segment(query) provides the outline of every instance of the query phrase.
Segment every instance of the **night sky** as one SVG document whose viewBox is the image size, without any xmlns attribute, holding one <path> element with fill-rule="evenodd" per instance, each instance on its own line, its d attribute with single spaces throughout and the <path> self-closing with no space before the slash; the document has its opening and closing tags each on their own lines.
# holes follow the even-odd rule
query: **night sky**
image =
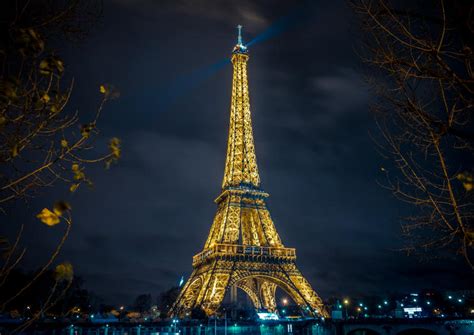
<svg viewBox="0 0 474 335">
<path fill-rule="evenodd" d="M 85 286 L 111 303 L 130 303 L 137 294 L 145 293 L 156 294 L 177 284 L 181 276 L 190 275 L 192 256 L 201 250 L 209 231 L 216 208 L 213 201 L 219 194 L 223 175 L 229 116 L 232 68 L 229 59 L 236 40 L 236 25 L 242 23 L 244 43 L 256 39 L 250 47 L 249 80 L 255 142 L 262 186 L 270 195 L 268 203 L 274 222 L 285 246 L 297 248 L 298 266 L 322 298 L 347 295 L 385 294 L 426 288 L 453 289 L 472 288 L 472 277 L 464 264 L 449 260 L 423 261 L 396 251 L 404 245 L 400 233 L 400 217 L 410 212 L 376 182 L 384 180 L 380 167 L 391 168 L 376 150 L 370 134 L 377 134 L 374 118 L 367 109 L 372 97 L 362 78 L 363 69 L 354 50 L 358 33 L 355 19 L 344 1 L 315 1 L 308 3 L 289 1 L 208 1 L 106 0 L 102 17 L 85 41 L 68 45 L 62 52 L 68 74 L 75 77 L 76 85 L 70 108 L 80 110 L 86 119 L 100 101 L 99 84 L 113 84 L 121 93 L 120 98 L 107 104 L 99 125 L 101 133 L 96 149 L 105 151 L 108 138 L 116 136 L 122 140 L 124 158 L 109 170 L 94 168 L 87 171 L 95 184 L 93 191 L 85 188 L 70 196 L 64 186 L 28 204 L 28 211 L 18 210 L 14 217 L 16 223 L 27 220 L 44 207 L 50 207 L 51 198 L 65 198 L 73 205 L 74 229 L 59 259 L 73 262 L 76 274 L 85 279 Z M 50 228 L 33 221 L 26 235 L 29 252 L 26 267 L 38 264 L 59 236 L 59 226 Z"/>
</svg>

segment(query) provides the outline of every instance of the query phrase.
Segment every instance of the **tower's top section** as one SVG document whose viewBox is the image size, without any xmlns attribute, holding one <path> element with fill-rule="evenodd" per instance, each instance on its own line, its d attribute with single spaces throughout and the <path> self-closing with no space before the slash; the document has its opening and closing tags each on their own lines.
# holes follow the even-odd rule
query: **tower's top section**
<svg viewBox="0 0 474 335">
<path fill-rule="evenodd" d="M 242 40 L 242 34 L 241 36 L 242 29 L 242 25 L 238 25 L 237 27 L 238 31 L 238 40 L 237 44 L 239 45 L 243 45 Z"/>
<path fill-rule="evenodd" d="M 238 33 L 237 43 L 234 48 L 233 51 L 233 53 L 247 54 L 248 52 L 247 47 L 243 44 L 242 35 L 242 25 L 237 25 Z"/>
<path fill-rule="evenodd" d="M 222 185 L 223 190 L 233 188 L 243 188 L 259 189 L 260 185 L 260 179 L 257 166 L 253 135 L 247 74 L 247 64 L 248 58 L 247 49 L 242 43 L 241 28 L 240 24 L 237 28 L 239 32 L 237 43 L 232 53 L 233 75 L 230 120 L 227 153 L 224 177 Z"/>
</svg>

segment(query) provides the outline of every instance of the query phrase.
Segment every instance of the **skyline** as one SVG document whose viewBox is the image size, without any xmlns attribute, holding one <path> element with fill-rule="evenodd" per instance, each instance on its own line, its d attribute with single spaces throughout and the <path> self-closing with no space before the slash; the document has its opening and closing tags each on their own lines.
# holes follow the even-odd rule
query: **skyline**
<svg viewBox="0 0 474 335">
<path fill-rule="evenodd" d="M 217 196 L 224 169 L 232 68 L 221 59 L 228 58 L 235 41 L 235 26 L 240 22 L 244 27 L 244 40 L 252 41 L 286 13 L 295 11 L 294 7 L 280 2 L 271 15 L 262 3 L 242 2 L 240 17 L 233 17 L 232 9 L 216 6 L 213 13 L 203 9 L 169 4 L 160 10 L 149 0 L 138 9 L 126 1 L 112 1 L 105 5 L 103 21 L 86 41 L 70 48 L 64 57 L 71 62 L 71 73 L 75 74 L 77 85 L 71 103 L 86 112 L 97 99 L 99 84 L 111 83 L 121 91 L 121 97 L 107 105 L 102 120 L 103 134 L 121 137 L 123 143 L 123 159 L 109 171 L 93 170 L 94 191 L 85 189 L 71 197 L 76 230 L 60 258 L 71 261 L 87 287 L 114 303 L 129 300 L 141 293 L 157 293 L 178 282 L 182 275 L 189 275 L 191 257 L 201 249 L 211 225 L 215 206 L 212 201 Z M 285 245 L 297 248 L 301 270 L 324 299 L 334 295 L 376 294 L 391 289 L 398 291 L 437 287 L 444 289 L 469 287 L 469 271 L 448 260 L 445 265 L 420 262 L 415 256 L 407 257 L 395 250 L 403 246 L 398 227 L 399 217 L 408 211 L 377 183 L 381 167 L 391 169 L 377 153 L 369 133 L 375 131 L 375 123 L 367 108 L 372 96 L 364 82 L 359 62 L 352 49 L 354 34 L 339 27 L 330 31 L 323 28 L 334 17 L 345 17 L 350 21 L 350 12 L 343 3 L 331 4 L 305 4 L 305 21 L 285 27 L 267 39 L 255 43 L 250 47 L 249 82 L 257 155 L 263 188 L 270 194 L 269 205 L 274 221 Z M 27 237 L 36 248 L 44 251 L 55 233 L 36 225 Z M 33 213 L 46 204 L 34 199 L 30 207 Z M 172 38 L 167 20 L 181 23 L 173 26 L 176 38 Z M 14 219 L 18 222 L 28 217 L 29 213 L 17 212 Z M 38 231 L 48 236 L 44 241 L 33 241 Z M 76 62 L 84 53 L 91 57 Z M 36 261 L 38 255 L 30 255 L 30 262 Z M 321 8 L 326 9 L 324 17 L 320 14 Z M 352 26 L 343 20 L 346 29 Z"/>
</svg>

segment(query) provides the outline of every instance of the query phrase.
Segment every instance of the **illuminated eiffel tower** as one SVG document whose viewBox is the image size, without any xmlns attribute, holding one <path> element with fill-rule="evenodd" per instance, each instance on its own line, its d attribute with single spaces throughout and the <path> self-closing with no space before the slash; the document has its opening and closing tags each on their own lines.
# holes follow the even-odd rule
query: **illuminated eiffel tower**
<svg viewBox="0 0 474 335">
<path fill-rule="evenodd" d="M 257 166 L 252 129 L 247 72 L 248 51 L 242 42 L 240 25 L 239 27 L 238 41 L 232 52 L 233 78 L 230 123 L 225 171 L 222 186 L 222 192 L 215 201 L 218 207 L 208 238 L 202 251 L 193 257 L 193 272 L 181 291 L 170 312 L 170 316 L 186 316 L 194 307 L 200 307 L 209 315 L 215 314 L 228 291 L 237 288 L 243 290 L 250 298 L 255 308 L 275 312 L 276 308 L 275 292 L 277 287 L 285 291 L 301 308 L 306 314 L 327 317 L 328 314 L 321 300 L 295 265 L 296 254 L 295 249 L 284 247 L 272 221 L 265 200 L 269 195 L 260 188 L 260 179 Z"/>
</svg>

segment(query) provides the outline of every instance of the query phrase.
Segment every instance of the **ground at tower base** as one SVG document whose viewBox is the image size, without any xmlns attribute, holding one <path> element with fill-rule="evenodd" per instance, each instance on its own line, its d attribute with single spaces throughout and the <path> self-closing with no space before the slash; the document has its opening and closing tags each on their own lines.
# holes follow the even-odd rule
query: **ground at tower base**
<svg viewBox="0 0 474 335">
<path fill-rule="evenodd" d="M 42 335 L 48 334 L 61 335 L 150 335 L 169 334 L 205 335 L 250 334 L 287 335 L 291 334 L 318 335 L 465 335 L 474 334 L 474 296 L 471 292 L 459 291 L 435 292 L 431 290 L 421 292 L 387 296 L 345 297 L 334 298 L 324 302 L 331 309 L 331 319 L 304 317 L 298 307 L 286 295 L 280 298 L 277 305 L 279 318 L 275 320 L 264 320 L 260 311 L 255 311 L 251 303 L 243 301 L 237 306 L 226 303 L 222 305 L 215 317 L 206 317 L 204 313 L 195 310 L 185 318 L 168 318 L 153 305 L 149 310 L 139 312 L 132 306 L 116 306 L 109 312 L 100 311 L 93 308 L 85 309 L 74 309 L 68 317 L 54 316 L 50 315 L 43 318 L 21 334 Z M 0 334 L 7 334 L 28 318 L 30 314 L 26 311 L 18 318 L 0 318 Z"/>
<path fill-rule="evenodd" d="M 27 331 L 20 333 L 35 335 L 45 334 L 62 335 L 213 335 L 241 334 L 252 335 L 394 335 L 472 335 L 474 331 L 474 320 L 466 319 L 407 319 L 402 321 L 393 319 L 343 320 L 303 320 L 291 321 L 287 320 L 258 322 L 234 322 L 224 319 L 210 319 L 206 322 L 195 320 L 184 321 L 172 320 L 164 322 L 146 322 L 138 324 L 128 323 L 88 323 L 84 322 L 78 323 L 37 323 Z M 7 326 L 3 325 L 0 329 L 0 334 L 8 334 L 14 325 Z"/>
</svg>

